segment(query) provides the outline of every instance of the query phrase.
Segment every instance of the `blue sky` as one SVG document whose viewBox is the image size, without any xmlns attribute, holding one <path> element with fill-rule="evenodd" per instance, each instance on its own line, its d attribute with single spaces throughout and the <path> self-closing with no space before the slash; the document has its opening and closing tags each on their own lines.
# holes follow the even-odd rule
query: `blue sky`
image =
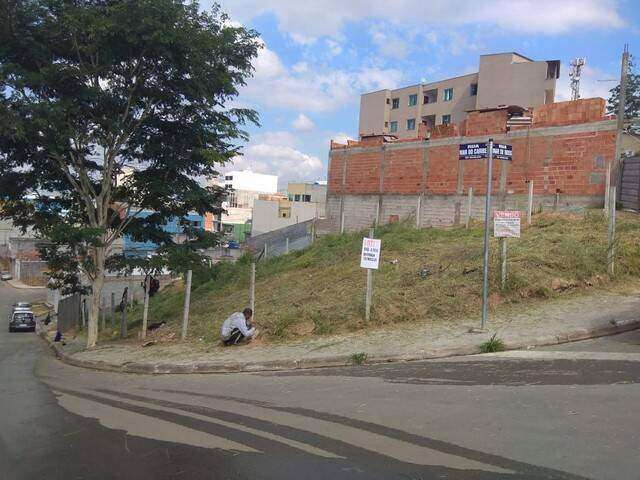
<svg viewBox="0 0 640 480">
<path fill-rule="evenodd" d="M 233 21 L 255 29 L 261 34 L 264 46 L 255 62 L 255 75 L 243 89 L 236 103 L 258 110 L 262 126 L 250 129 L 251 141 L 245 147 L 243 156 L 225 169 L 250 168 L 258 172 L 278 174 L 282 188 L 287 181 L 325 179 L 329 139 L 357 138 L 359 95 L 364 92 L 437 80 L 476 71 L 479 54 L 514 51 L 537 60 L 560 59 L 563 66 L 557 86 L 556 101 L 568 99 L 569 87 L 567 68 L 571 59 L 578 56 L 588 57 L 580 89 L 582 97 L 605 96 L 615 83 L 597 81 L 619 77 L 620 51 L 626 41 L 640 59 L 640 0 L 397 0 L 393 2 L 385 0 L 221 0 L 221 5 Z M 210 0 L 200 0 L 204 9 L 212 4 Z"/>
</svg>

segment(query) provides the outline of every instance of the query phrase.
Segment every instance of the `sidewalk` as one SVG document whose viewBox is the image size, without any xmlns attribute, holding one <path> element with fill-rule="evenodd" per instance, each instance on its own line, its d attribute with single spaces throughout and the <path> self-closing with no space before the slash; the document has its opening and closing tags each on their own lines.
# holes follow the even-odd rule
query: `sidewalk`
<svg viewBox="0 0 640 480">
<path fill-rule="evenodd" d="M 134 343 L 119 343 L 103 344 L 92 350 L 84 350 L 80 340 L 69 340 L 66 346 L 51 343 L 53 332 L 41 332 L 41 336 L 50 342 L 59 358 L 68 364 L 102 370 L 133 373 L 211 373 L 294 369 L 417 360 L 480 353 L 479 346 L 495 333 L 505 342 L 507 349 L 518 349 L 580 340 L 627 331 L 640 327 L 640 291 L 632 295 L 620 295 L 608 293 L 577 297 L 543 304 L 527 312 L 491 318 L 486 333 L 469 333 L 470 328 L 478 327 L 479 319 L 466 319 L 462 321 L 413 326 L 408 331 L 386 330 L 323 337 L 288 343 L 264 345 L 258 343 L 238 347 L 200 347 L 189 344 L 157 344 L 146 348 Z"/>
<path fill-rule="evenodd" d="M 33 286 L 27 285 L 18 280 L 14 279 L 10 280 L 5 281 L 14 288 L 19 289 L 39 289 L 41 290 L 47 288 L 44 286 Z"/>
</svg>

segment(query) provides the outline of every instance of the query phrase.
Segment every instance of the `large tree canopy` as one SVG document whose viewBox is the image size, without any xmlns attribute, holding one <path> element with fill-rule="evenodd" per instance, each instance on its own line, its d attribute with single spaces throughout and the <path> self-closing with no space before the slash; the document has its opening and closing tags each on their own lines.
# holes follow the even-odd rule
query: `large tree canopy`
<svg viewBox="0 0 640 480">
<path fill-rule="evenodd" d="M 196 249 L 213 243 L 216 239 L 211 235 L 186 227 L 188 241 L 177 246 L 162 227 L 168 220 L 192 212 L 218 212 L 223 192 L 216 188 L 202 186 L 198 179 L 217 174 L 216 168 L 238 154 L 238 141 L 247 137 L 242 125 L 258 120 L 253 110 L 226 108 L 252 72 L 251 62 L 260 47 L 256 32 L 232 25 L 216 6 L 209 12 L 201 12 L 197 4 L 176 0 L 7 0 L 0 3 L 0 217 L 11 218 L 18 227 L 31 227 L 44 239 L 42 250 L 59 285 L 74 289 L 79 273 L 88 277 L 93 294 L 92 314 L 88 332 L 88 346 L 94 345 L 97 337 L 97 315 L 107 259 L 113 243 L 123 235 L 156 242 L 168 259 L 197 261 Z M 137 215 L 143 209 L 152 215 Z"/>
</svg>

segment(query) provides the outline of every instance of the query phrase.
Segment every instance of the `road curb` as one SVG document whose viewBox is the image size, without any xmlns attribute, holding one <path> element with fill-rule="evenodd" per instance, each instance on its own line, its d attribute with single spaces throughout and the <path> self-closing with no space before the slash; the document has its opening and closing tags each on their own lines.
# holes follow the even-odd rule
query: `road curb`
<svg viewBox="0 0 640 480">
<path fill-rule="evenodd" d="M 231 373 L 274 371 L 287 371 L 305 369 L 352 366 L 364 364 L 368 365 L 405 362 L 479 354 L 481 354 L 479 346 L 468 346 L 379 355 L 363 352 L 305 359 L 290 359 L 259 362 L 232 362 L 226 363 L 204 362 L 179 363 L 157 362 L 127 362 L 118 364 L 77 358 L 65 352 L 61 344 L 50 339 L 46 331 L 40 331 L 39 335 L 50 347 L 58 359 L 69 365 L 95 370 L 120 373 L 145 374 L 176 374 Z M 573 342 L 622 333 L 640 328 L 640 319 L 621 322 L 612 321 L 607 325 L 588 329 L 584 328 L 561 334 L 533 338 L 529 340 L 504 343 L 506 350 L 515 350 Z"/>
</svg>

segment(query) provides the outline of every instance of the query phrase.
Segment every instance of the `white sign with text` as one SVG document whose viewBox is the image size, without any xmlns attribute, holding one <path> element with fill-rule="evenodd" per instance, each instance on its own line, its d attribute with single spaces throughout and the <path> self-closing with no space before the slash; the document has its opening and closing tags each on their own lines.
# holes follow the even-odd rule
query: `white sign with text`
<svg viewBox="0 0 640 480">
<path fill-rule="evenodd" d="M 505 238 L 520 238 L 520 211 L 494 211 L 494 237 Z"/>
<path fill-rule="evenodd" d="M 361 256 L 361 267 L 369 269 L 379 269 L 379 264 L 381 248 L 381 239 L 366 238 L 366 236 L 363 240 Z"/>
</svg>

